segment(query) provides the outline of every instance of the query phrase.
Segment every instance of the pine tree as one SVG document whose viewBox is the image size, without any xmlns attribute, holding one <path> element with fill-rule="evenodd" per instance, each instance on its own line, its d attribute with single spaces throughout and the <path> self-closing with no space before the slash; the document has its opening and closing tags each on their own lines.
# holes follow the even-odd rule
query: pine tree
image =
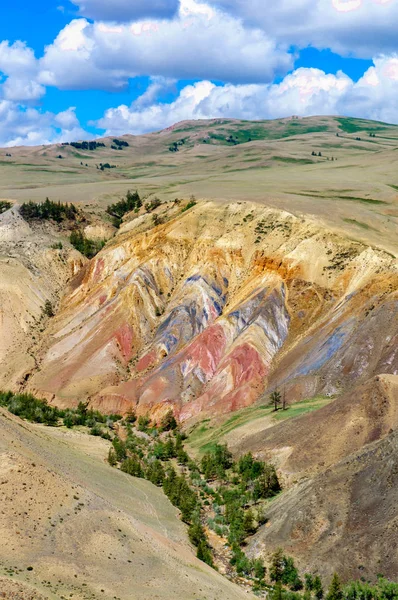
<svg viewBox="0 0 398 600">
<path fill-rule="evenodd" d="M 283 593 L 282 586 L 280 581 L 278 581 L 275 586 L 274 589 L 273 593 L 271 595 L 271 600 L 282 600 L 283 598 Z"/>
<path fill-rule="evenodd" d="M 326 598 L 326 600 L 341 600 L 343 599 L 343 595 L 341 583 L 340 579 L 337 573 L 334 573 Z"/>
<path fill-rule="evenodd" d="M 324 593 L 321 579 L 318 574 L 314 579 L 313 584 L 313 590 L 317 599 L 318 600 L 322 600 Z"/>
<path fill-rule="evenodd" d="M 314 579 L 312 575 L 308 573 L 306 573 L 304 577 L 305 577 L 305 590 L 312 591 L 314 588 Z"/>
<path fill-rule="evenodd" d="M 108 458 L 108 463 L 112 466 L 116 466 L 117 462 L 116 454 L 114 450 L 111 448 L 109 449 Z"/>
<path fill-rule="evenodd" d="M 271 559 L 270 576 L 271 581 L 278 583 L 282 581 L 283 574 L 284 570 L 285 558 L 283 554 L 283 551 L 280 547 L 273 555 Z"/>
</svg>

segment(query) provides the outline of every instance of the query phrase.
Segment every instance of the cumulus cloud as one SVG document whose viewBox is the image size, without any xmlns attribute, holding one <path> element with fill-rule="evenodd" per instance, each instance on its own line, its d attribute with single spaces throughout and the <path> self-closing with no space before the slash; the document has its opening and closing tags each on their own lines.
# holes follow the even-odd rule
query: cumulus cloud
<svg viewBox="0 0 398 600">
<path fill-rule="evenodd" d="M 146 18 L 172 19 L 177 13 L 179 8 L 179 0 L 72 0 L 73 3 L 79 7 L 81 14 L 89 18 L 97 20 L 120 22 L 129 22 Z"/>
<path fill-rule="evenodd" d="M 374 64 L 359 81 L 355 82 L 341 71 L 335 75 L 327 74 L 318 69 L 301 68 L 288 75 L 279 84 L 270 84 L 232 85 L 218 86 L 206 80 L 185 87 L 174 101 L 168 104 L 156 102 L 151 105 L 141 106 L 139 100 L 129 106 L 123 105 L 106 111 L 103 118 L 97 122 L 97 126 L 106 130 L 106 134 L 120 134 L 128 132 L 138 134 L 167 127 L 181 120 L 217 118 L 226 117 L 248 119 L 261 119 L 285 117 L 294 114 L 301 116 L 338 114 L 349 115 L 398 123 L 398 107 L 396 101 L 398 90 L 398 58 L 394 56 L 375 59 Z"/>
<path fill-rule="evenodd" d="M 65 27 L 46 51 L 40 64 L 41 72 L 39 81 L 45 85 L 52 85 L 62 89 L 104 89 L 117 90 L 127 85 L 129 79 L 142 75 L 178 79 L 209 79 L 238 83 L 271 81 L 276 74 L 284 74 L 292 67 L 293 57 L 285 47 L 279 47 L 272 38 L 258 29 L 246 29 L 239 20 L 193 0 L 181 0 L 180 16 L 171 21 L 152 20 L 135 22 L 131 24 L 112 24 L 101 22 L 91 23 L 85 19 L 76 19 Z"/>
<path fill-rule="evenodd" d="M 217 7 L 236 17 L 242 18 L 248 26 L 261 27 L 266 34 L 273 36 L 277 42 L 305 47 L 311 45 L 317 48 L 330 48 L 339 53 L 355 55 L 359 57 L 369 58 L 383 52 L 388 54 L 397 50 L 398 0 L 278 0 L 278 2 L 267 2 L 263 0 L 208 0 L 209 4 Z"/>
<path fill-rule="evenodd" d="M 29 80 L 26 78 L 19 78 L 14 76 L 10 76 L 1 87 L 0 91 L 5 99 L 17 101 L 30 101 L 37 100 L 43 96 L 46 92 L 45 88 L 34 80 Z"/>
<path fill-rule="evenodd" d="M 26 74 L 28 72 L 33 72 L 37 69 L 36 59 L 33 50 L 27 46 L 25 42 L 17 41 L 11 45 L 7 40 L 0 42 L 0 71 L 8 75 Z"/>
<path fill-rule="evenodd" d="M 52 143 L 57 143 L 63 141 L 72 141 L 78 139 L 87 139 L 93 137 L 82 129 L 76 116 L 74 108 L 70 108 L 66 111 L 56 114 L 49 112 L 42 112 L 34 108 L 24 106 L 8 100 L 0 100 L 0 146 L 9 147 L 23 145 L 38 145 Z"/>
<path fill-rule="evenodd" d="M 38 62 L 35 57 L 33 50 L 24 43 L 19 41 L 11 44 L 7 41 L 2 41 L 0 44 L 0 71 L 5 77 L 5 81 L 0 88 L 0 96 L 6 100 L 23 101 L 37 100 L 45 94 L 45 88 L 37 82 L 38 70 Z"/>
</svg>

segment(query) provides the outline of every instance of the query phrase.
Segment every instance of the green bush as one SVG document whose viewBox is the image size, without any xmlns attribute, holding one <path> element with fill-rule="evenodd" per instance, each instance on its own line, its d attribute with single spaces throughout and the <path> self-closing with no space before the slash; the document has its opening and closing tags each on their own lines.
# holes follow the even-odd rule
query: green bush
<svg viewBox="0 0 398 600">
<path fill-rule="evenodd" d="M 37 399 L 32 394 L 13 394 L 10 392 L 0 392 L 0 405 L 5 407 L 13 414 L 29 421 L 38 423 L 42 423 L 51 426 L 57 426 L 62 412 L 55 407 L 49 406 L 46 400 Z"/>
<path fill-rule="evenodd" d="M 187 203 L 187 205 L 180 211 L 183 213 L 194 207 L 197 203 L 196 200 L 192 199 Z"/>
<path fill-rule="evenodd" d="M 141 208 L 142 202 L 140 197 L 137 191 L 133 193 L 130 191 L 128 191 L 126 197 L 118 202 L 109 206 L 106 210 L 108 214 L 121 220 L 125 214 L 134 210 Z"/>
<path fill-rule="evenodd" d="M 70 242 L 72 246 L 82 254 L 88 258 L 93 258 L 106 244 L 105 240 L 92 240 L 87 238 L 81 230 L 76 230 L 71 232 L 70 238 Z"/>
<path fill-rule="evenodd" d="M 131 457 L 124 460 L 121 465 L 121 470 L 126 473 L 132 476 L 140 478 L 144 478 L 144 472 L 140 461 L 138 457 Z"/>
<path fill-rule="evenodd" d="M 8 201 L 4 200 L 0 200 L 0 214 L 1 214 L 8 210 L 12 207 L 12 203 Z"/>
</svg>

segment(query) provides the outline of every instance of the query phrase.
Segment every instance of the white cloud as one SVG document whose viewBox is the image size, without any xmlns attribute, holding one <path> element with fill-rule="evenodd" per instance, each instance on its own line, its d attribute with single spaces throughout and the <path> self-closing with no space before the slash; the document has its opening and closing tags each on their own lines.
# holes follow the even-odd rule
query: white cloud
<svg viewBox="0 0 398 600">
<path fill-rule="evenodd" d="M 153 130 L 162 129 L 182 120 L 197 118 L 208 118 L 202 114 L 200 106 L 202 102 L 211 97 L 213 92 L 218 89 L 215 85 L 208 81 L 204 81 L 188 86 L 183 89 L 176 100 L 169 104 L 162 104 L 158 103 L 142 106 L 140 98 L 129 107 L 122 105 L 116 108 L 107 110 L 103 118 L 95 124 L 100 128 L 105 129 L 110 133 L 116 135 L 129 132 L 138 134 Z"/>
<path fill-rule="evenodd" d="M 0 86 L 0 96 L 7 100 L 22 101 L 27 101 L 36 100 L 44 95 L 45 91 L 44 87 L 36 81 L 38 73 L 38 62 L 35 57 L 33 50 L 24 43 L 19 41 L 11 44 L 7 41 L 2 41 L 0 44 L 0 71 L 6 78 L 2 86 Z"/>
<path fill-rule="evenodd" d="M 121 22 L 129 22 L 146 18 L 150 18 L 171 19 L 177 14 L 179 6 L 179 0 L 72 0 L 73 3 L 78 6 L 82 15 L 97 20 Z"/>
<path fill-rule="evenodd" d="M 398 123 L 398 107 L 396 100 L 398 93 L 398 57 L 393 56 L 376 58 L 373 65 L 359 81 L 355 82 L 341 71 L 335 75 L 327 74 L 318 69 L 301 68 L 288 75 L 279 84 L 253 85 L 233 85 L 217 86 L 206 80 L 184 88 L 176 100 L 168 104 L 156 102 L 151 105 L 142 106 L 138 100 L 129 107 L 123 105 L 106 111 L 103 118 L 97 122 L 98 127 L 105 129 L 107 134 L 133 133 L 138 134 L 167 127 L 181 120 L 217 118 L 224 117 L 250 119 L 261 119 L 285 117 L 294 114 L 302 116 L 338 114 L 349 115 Z"/>
<path fill-rule="evenodd" d="M 24 78 L 20 78 L 13 76 L 9 76 L 0 89 L 5 99 L 16 101 L 28 101 L 37 100 L 43 96 L 46 91 L 44 87 L 35 81 Z"/>
<path fill-rule="evenodd" d="M 171 91 L 175 89 L 176 82 L 174 79 L 170 79 L 161 77 L 156 77 L 152 79 L 150 84 L 146 90 L 135 102 L 135 106 L 141 109 L 152 105 L 163 94 L 167 92 Z"/>
<path fill-rule="evenodd" d="M 0 44 L 0 71 L 7 75 L 13 75 L 22 74 L 24 75 L 28 72 L 35 72 L 37 67 L 33 50 L 24 43 L 20 41 L 17 41 L 11 45 L 8 41 L 2 41 Z"/>
<path fill-rule="evenodd" d="M 208 0 L 209 4 L 216 6 L 235 16 L 243 19 L 248 26 L 261 27 L 266 34 L 273 36 L 277 42 L 296 45 L 302 48 L 311 45 L 317 48 L 330 48 L 339 53 L 356 55 L 360 57 L 369 58 L 383 52 L 390 53 L 397 51 L 398 0 L 278 0 L 278 2 L 269 2 L 265 0 Z"/>
<path fill-rule="evenodd" d="M 191 0 L 182 0 L 179 16 L 172 21 L 152 20 L 119 25 L 100 22 L 91 23 L 84 19 L 74 20 L 61 31 L 52 45 L 46 48 L 45 56 L 41 61 L 39 83 L 56 86 L 61 89 L 102 89 L 117 90 L 127 85 L 129 79 L 142 75 L 178 79 L 209 79 L 238 83 L 271 81 L 277 73 L 284 74 L 291 68 L 294 59 L 287 49 L 277 46 L 270 36 L 266 35 L 258 29 L 246 29 L 238 19 Z"/>
<path fill-rule="evenodd" d="M 56 114 L 49 112 L 42 112 L 34 108 L 23 106 L 17 103 L 6 100 L 0 100 L 0 146 L 5 147 L 9 147 L 21 145 L 38 145 L 52 143 L 57 143 L 63 141 L 72 141 L 78 139 L 88 139 L 92 136 L 82 129 L 74 112 L 74 108 L 71 108 L 66 111 Z"/>
</svg>

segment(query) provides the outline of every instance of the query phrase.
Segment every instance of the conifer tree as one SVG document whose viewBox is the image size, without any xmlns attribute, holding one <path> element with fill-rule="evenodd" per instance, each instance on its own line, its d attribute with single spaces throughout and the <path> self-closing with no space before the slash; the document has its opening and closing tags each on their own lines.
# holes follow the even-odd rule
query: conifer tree
<svg viewBox="0 0 398 600">
<path fill-rule="evenodd" d="M 342 600 L 343 598 L 343 593 L 340 579 L 337 573 L 334 573 L 326 598 L 326 600 Z"/>
</svg>

